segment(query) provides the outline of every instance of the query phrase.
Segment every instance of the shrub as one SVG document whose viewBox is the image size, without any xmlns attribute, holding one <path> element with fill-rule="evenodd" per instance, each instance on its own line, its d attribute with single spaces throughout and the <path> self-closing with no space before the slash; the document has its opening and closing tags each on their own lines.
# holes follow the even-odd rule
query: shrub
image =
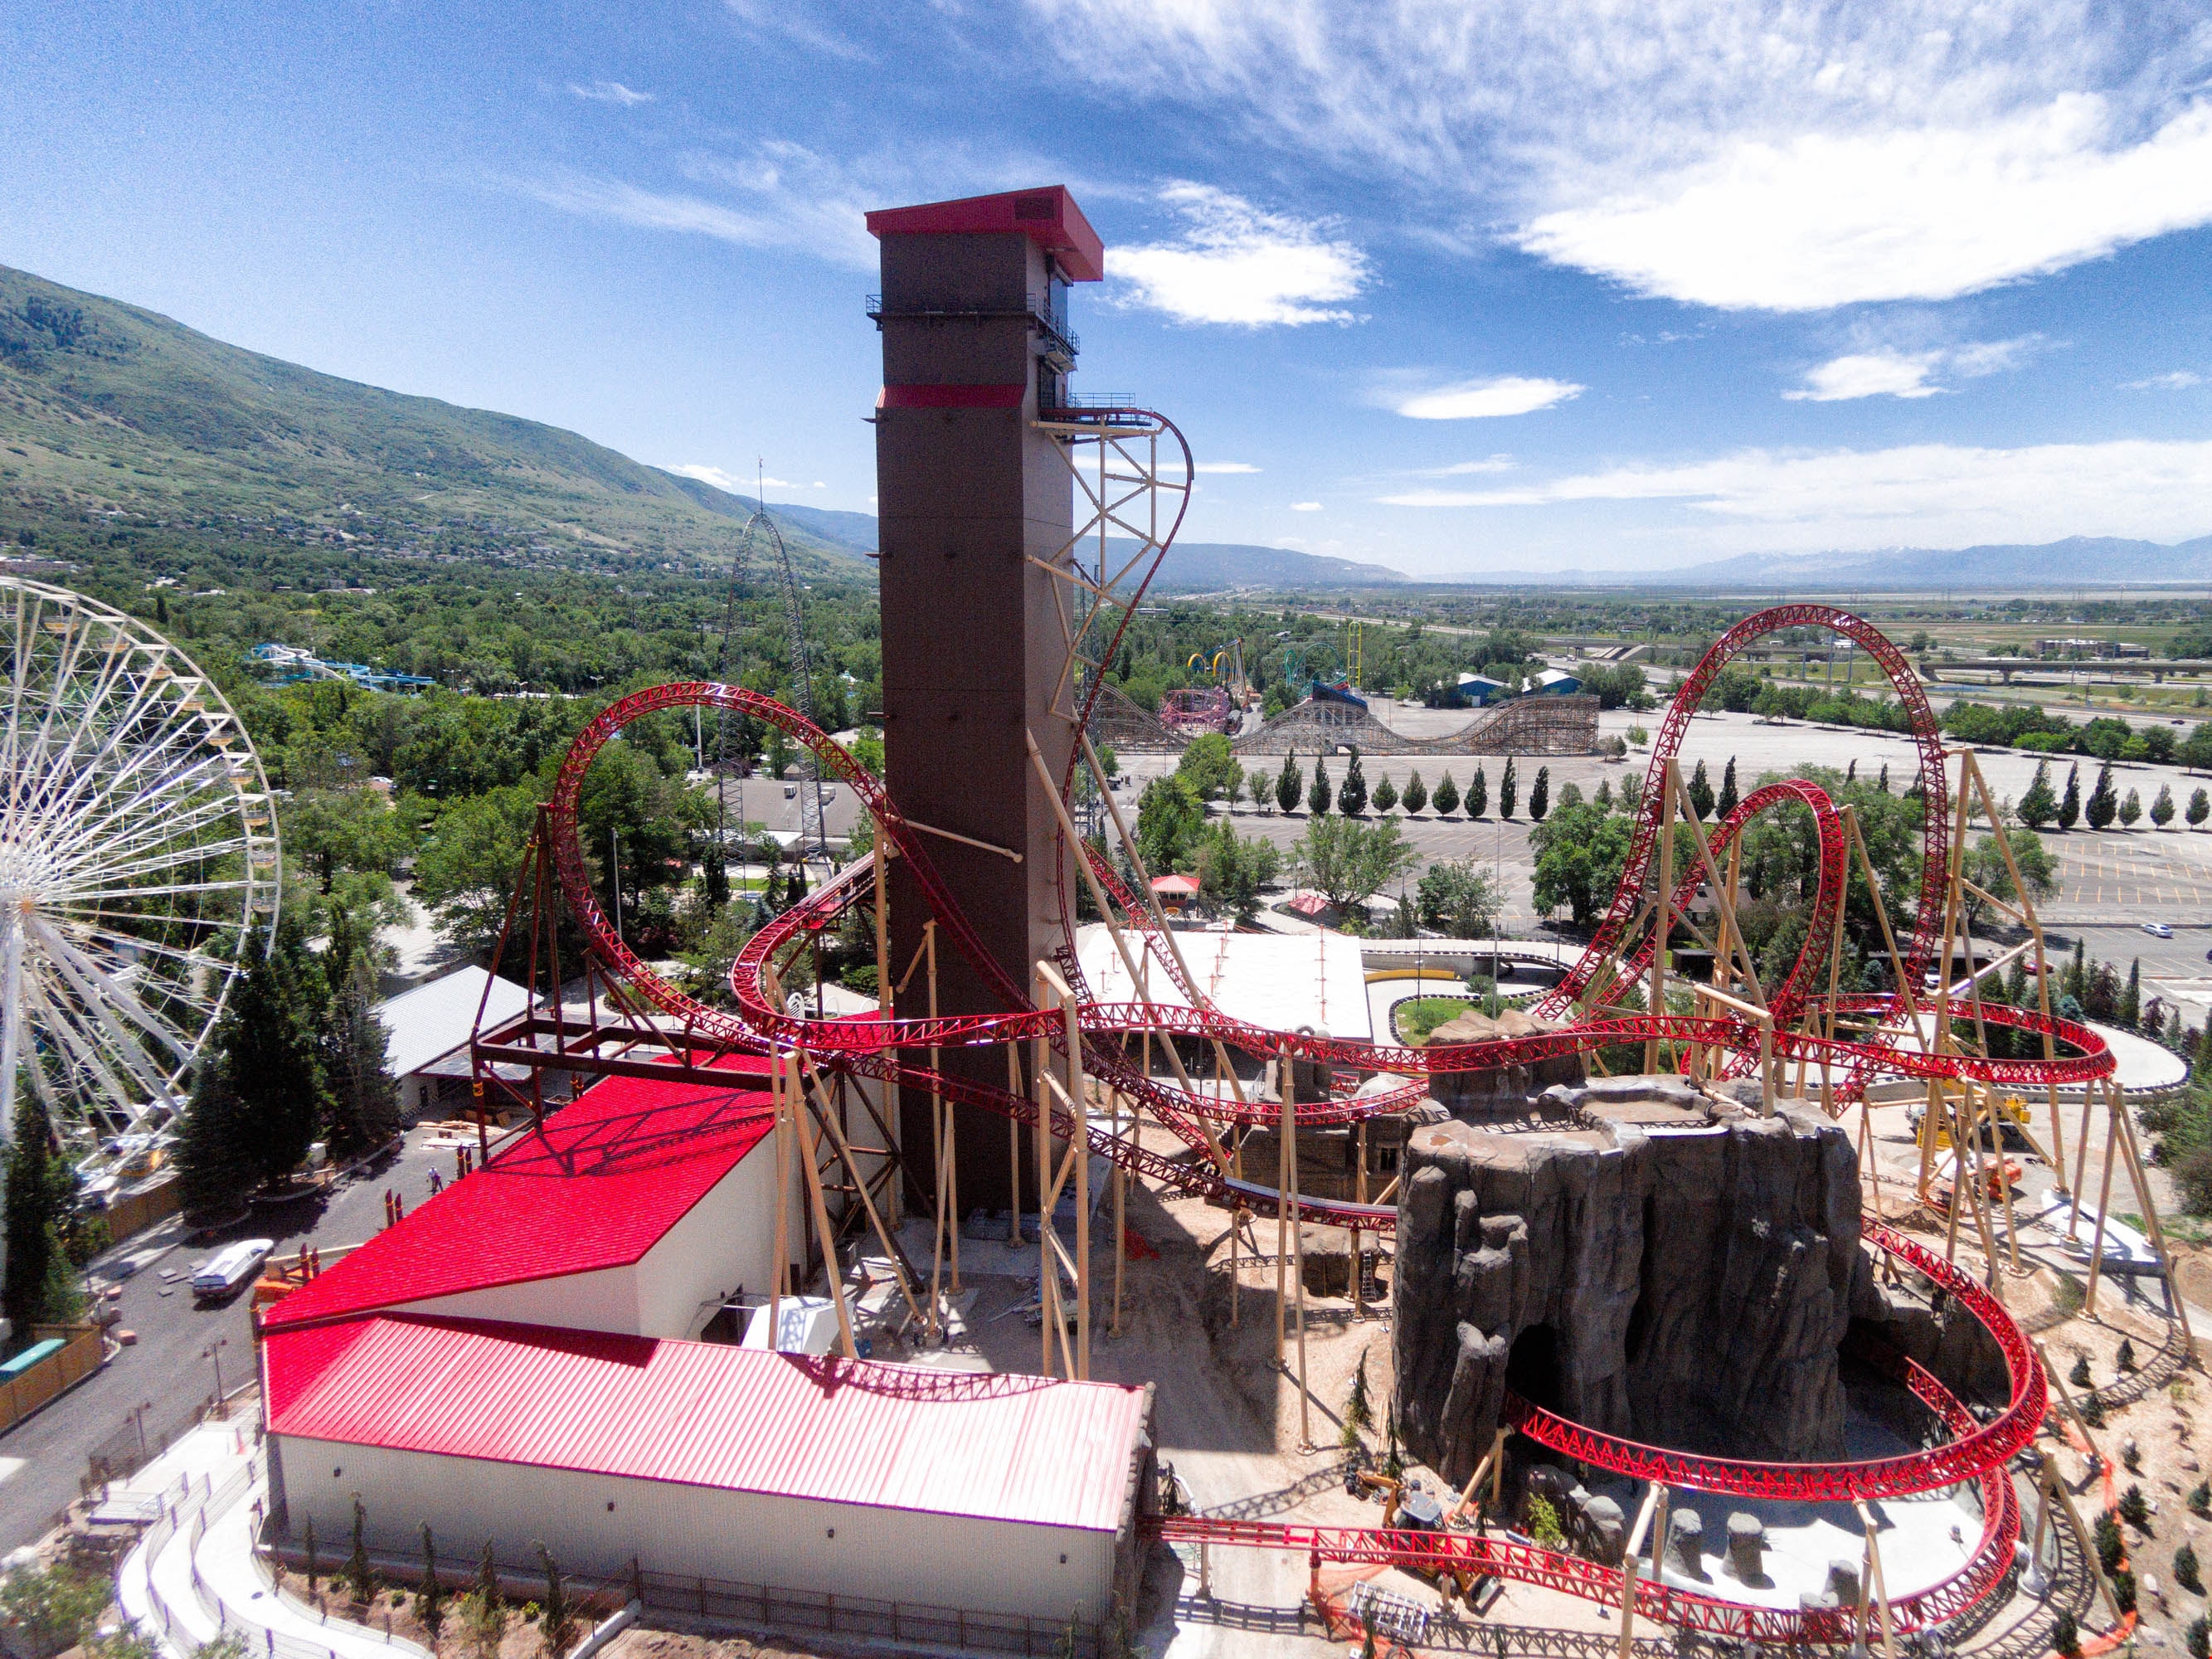
<svg viewBox="0 0 2212 1659">
<path fill-rule="evenodd" d="M 2110 1576 L 2115 1605 L 2123 1616 L 2136 1610 L 2137 1589 L 2136 1577 L 2130 1571 L 2122 1570 Z"/>
<path fill-rule="evenodd" d="M 2212 1631 L 2208 1631 L 2208 1620 L 2201 1614 L 2186 1626 L 2184 1637 L 2185 1649 L 2192 1659 L 2212 1659 Z"/>
<path fill-rule="evenodd" d="M 2148 1533 L 2150 1529 L 2150 1517 L 2148 1502 L 2139 1485 L 2130 1484 L 2122 1494 L 2117 1504 L 2119 1517 L 2140 1531 Z"/>
<path fill-rule="evenodd" d="M 2117 1353 L 2117 1368 L 2122 1373 L 2130 1373 L 2137 1369 L 2136 1357 L 2130 1340 L 2123 1338 Z"/>
<path fill-rule="evenodd" d="M 2069 1384 L 2074 1388 L 2087 1389 L 2094 1387 L 2088 1357 L 2084 1353 L 2078 1356 L 2068 1378 Z"/>
<path fill-rule="evenodd" d="M 1557 1511 L 1548 1499 L 1540 1495 L 1532 1495 L 1527 1502 L 1525 1521 L 1528 1535 L 1539 1546 L 1547 1548 L 1557 1548 L 1565 1541 Z"/>
<path fill-rule="evenodd" d="M 2175 1550 L 2173 1559 L 2173 1573 L 2176 1582 L 2192 1593 L 2203 1594 L 2203 1586 L 2197 1558 L 2192 1547 L 2185 1542 Z"/>
<path fill-rule="evenodd" d="M 2212 1481 L 2202 1481 L 2188 1493 L 2187 1502 L 2191 1510 L 2201 1516 L 2212 1516 Z"/>
<path fill-rule="evenodd" d="M 2117 1519 L 2109 1511 L 2099 1515 L 2094 1528 L 2094 1540 L 2101 1570 L 2108 1576 L 2118 1571 L 2124 1554 L 2124 1544 Z"/>
<path fill-rule="evenodd" d="M 2063 1659 L 2079 1659 L 2080 1645 L 2078 1621 L 2070 1611 L 2062 1608 L 2057 1614 L 2052 1628 L 2051 1641 L 2053 1650 Z"/>
</svg>

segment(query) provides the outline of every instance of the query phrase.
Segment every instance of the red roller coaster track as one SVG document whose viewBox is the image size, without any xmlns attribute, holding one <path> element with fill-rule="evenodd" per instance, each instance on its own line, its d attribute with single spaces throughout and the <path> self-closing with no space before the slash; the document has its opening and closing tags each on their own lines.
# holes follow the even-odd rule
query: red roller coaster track
<svg viewBox="0 0 2212 1659">
<path fill-rule="evenodd" d="M 933 1048 L 1067 1039 L 1060 1011 L 1037 1007 L 982 946 L 918 835 L 881 784 L 834 740 L 787 706 L 737 686 L 694 682 L 660 685 L 619 699 L 586 726 L 565 757 L 550 808 L 553 855 L 565 901 L 604 966 L 702 1046 L 757 1053 L 781 1045 L 856 1074 L 932 1088 L 954 1101 L 1032 1123 L 1037 1107 L 1022 1095 L 923 1067 L 908 1057 Z M 849 786 L 910 872 L 942 932 L 1003 1004 L 1001 1012 L 920 1019 L 811 1019 L 781 1007 L 768 989 L 770 963 L 872 895 L 872 866 L 852 866 L 755 934 L 731 969 L 736 1012 L 704 1006 L 659 978 L 620 940 L 596 901 L 575 829 L 583 777 L 604 744 L 641 715 L 690 706 L 751 714 L 805 745 L 829 775 Z M 1609 1436 L 1509 1397 L 1512 1426 L 1552 1449 L 1619 1474 L 1715 1492 L 1820 1502 L 1899 1496 L 1978 1480 L 1986 1517 L 1979 1548 L 1955 1577 L 1894 1605 L 1901 1629 L 1953 1617 L 1985 1596 L 2008 1569 L 2019 1516 L 2004 1465 L 2034 1434 L 2046 1410 L 2043 1373 L 2005 1310 L 1967 1275 L 1884 1225 L 1867 1223 L 1862 1237 L 1924 1276 L 1987 1328 L 2004 1354 L 2011 1385 L 2005 1408 L 1984 1425 L 1918 1367 L 1903 1367 L 1904 1379 L 1954 1431 L 1947 1443 L 1899 1457 L 1845 1464 L 1752 1463 L 1695 1456 Z M 1132 1066 L 1119 1036 L 1150 1030 L 1213 1040 L 1248 1055 L 1293 1055 L 1412 1079 L 1401 1089 L 1300 1108 L 1306 1122 L 1341 1122 L 1404 1108 L 1430 1073 L 1486 1070 L 1655 1038 L 1725 1050 L 1739 1066 L 1758 1053 L 1759 1029 L 1748 1018 L 1649 1013 L 1577 1019 L 1562 1030 L 1516 1038 L 1416 1048 L 1270 1030 L 1225 1016 L 1194 987 L 1181 984 L 1188 1005 L 1083 1003 L 1084 1063 L 1206 1158 L 1182 1162 L 1088 1128 L 1094 1151 L 1153 1181 L 1275 1214 L 1286 1202 L 1273 1188 L 1233 1179 L 1211 1158 L 1211 1124 L 1272 1119 L 1273 1107 L 1183 1092 Z M 1842 1068 L 1852 1091 L 1874 1072 L 2009 1085 L 2075 1084 L 2109 1073 L 2113 1058 L 2087 1027 L 1996 1004 L 1983 1007 L 1984 1021 L 2051 1035 L 2069 1052 L 2053 1060 L 1998 1060 L 1916 1048 L 1900 999 L 1887 994 L 1835 999 L 1833 1013 L 1870 1016 L 1893 1035 L 1875 1042 L 1826 1038 L 1781 1026 L 1829 1006 L 1808 984 L 1845 886 L 1845 837 L 1826 793 L 1802 781 L 1759 788 L 1710 832 L 1717 854 L 1758 814 L 1793 801 L 1811 810 L 1818 832 L 1819 878 L 1807 943 L 1771 997 L 1776 1056 Z M 1735 625 L 1709 651 L 1674 698 L 1660 732 L 1621 885 L 1591 945 L 1540 1008 L 1567 1018 L 1602 975 L 1640 973 L 1661 934 L 1653 927 L 1626 963 L 1661 824 L 1660 785 L 1702 697 L 1719 672 L 1747 642 L 1778 629 L 1814 626 L 1844 634 L 1883 665 L 1909 714 L 1922 759 L 1924 870 L 1906 970 L 1917 976 L 1939 941 L 1949 861 L 1944 757 L 1933 714 L 1902 655 L 1865 621 L 1832 607 L 1801 604 L 1764 611 Z M 1466 1567 L 1617 1603 L 1622 1575 L 1577 1558 L 1474 1534 L 1296 1528 L 1223 1521 L 1168 1520 L 1168 1536 L 1307 1552 L 1320 1559 Z M 1639 1611 L 1702 1630 L 1775 1642 L 1840 1640 L 1839 1614 L 1750 1608 L 1644 1582 L 1638 1589 Z M 1301 1218 L 1376 1231 L 1395 1226 L 1395 1209 L 1296 1195 L 1291 1201 Z M 1150 932 L 1145 908 L 1095 856 L 1091 866 L 1132 931 Z M 1075 985 L 1072 898 L 1063 890 L 1063 965 Z M 1181 982 L 1171 953 L 1160 964 Z"/>
</svg>

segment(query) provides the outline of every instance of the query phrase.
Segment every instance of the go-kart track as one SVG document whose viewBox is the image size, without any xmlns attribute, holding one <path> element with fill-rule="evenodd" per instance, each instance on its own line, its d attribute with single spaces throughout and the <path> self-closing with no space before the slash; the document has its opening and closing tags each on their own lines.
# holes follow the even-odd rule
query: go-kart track
<svg viewBox="0 0 2212 1659">
<path fill-rule="evenodd" d="M 1076 961 L 1066 815 L 1059 840 L 1063 928 L 1057 969 L 1079 998 L 1076 1011 L 1036 1005 L 982 946 L 933 866 L 927 844 L 877 779 L 821 730 L 783 704 L 734 685 L 679 682 L 623 697 L 586 727 L 566 757 L 548 816 L 562 896 L 604 965 L 702 1048 L 798 1052 L 815 1065 L 933 1091 L 945 1098 L 1034 1125 L 1038 1107 L 1030 1097 L 917 1063 L 930 1049 L 1041 1040 L 1063 1056 L 1078 1033 L 1087 1073 L 1138 1103 L 1198 1156 L 1176 1161 L 1085 1124 L 1093 1152 L 1188 1195 L 1231 1196 L 1251 1211 L 1380 1233 L 1394 1229 L 1395 1208 L 1282 1194 L 1229 1175 L 1212 1126 L 1274 1121 L 1273 1104 L 1186 1091 L 1133 1066 L 1118 1038 L 1148 1032 L 1194 1036 L 1251 1056 L 1322 1060 L 1356 1073 L 1405 1076 L 1404 1086 L 1298 1109 L 1301 1121 L 1334 1124 L 1403 1109 L 1424 1093 L 1428 1073 L 1477 1072 L 1653 1038 L 1725 1053 L 1737 1073 L 1758 1063 L 1762 1030 L 1751 1018 L 1647 1013 L 1592 1018 L 1528 1037 L 1419 1048 L 1334 1040 L 1256 1026 L 1224 1016 L 1182 975 L 1172 949 L 1155 952 L 1189 1006 L 1089 1001 Z M 730 974 L 737 1012 L 703 1006 L 660 979 L 624 946 L 596 901 L 576 832 L 579 790 L 600 748 L 641 715 L 692 707 L 749 714 L 783 731 L 857 794 L 890 854 L 905 861 L 942 933 L 993 988 L 1005 1012 L 935 1018 L 810 1018 L 787 1010 L 774 990 L 775 960 L 873 896 L 874 863 L 857 862 L 764 927 L 746 945 Z M 1996 1340 L 2010 1375 L 2004 1409 L 1982 1424 L 1930 1373 L 1899 1357 L 1890 1370 L 1950 1428 L 1948 1443 L 1906 1455 L 1845 1463 L 1755 1463 L 1706 1457 L 1637 1443 L 1571 1422 L 1508 1394 L 1505 1420 L 1554 1452 L 1625 1477 L 1717 1493 L 1828 1503 L 1895 1497 L 1978 1480 L 1984 1522 L 1978 1546 L 1961 1571 L 1891 1606 L 1898 1631 L 1920 1630 L 1955 1617 L 1988 1597 L 2012 1568 L 2021 1515 L 2005 1466 L 2035 1435 L 2046 1413 L 2045 1380 L 2025 1339 L 2001 1304 L 1967 1274 L 1883 1224 L 1867 1220 L 1862 1237 L 1971 1312 Z M 1982 1018 L 2055 1038 L 2057 1059 L 2004 1060 L 1929 1050 L 1903 999 L 1892 994 L 1819 997 L 1811 986 L 1847 877 L 1838 812 L 1819 787 L 1798 781 L 1759 789 L 1711 830 L 1710 849 L 1718 854 L 1755 817 L 1790 802 L 1811 809 L 1819 830 L 1820 878 L 1806 945 L 1770 1001 L 1772 1056 L 1840 1073 L 1834 1097 L 1853 1100 L 1874 1073 L 2023 1085 L 2079 1084 L 2112 1073 L 2113 1056 L 2087 1027 L 1990 1003 Z M 1621 955 L 1650 907 L 1646 878 L 1661 836 L 1664 771 L 1713 677 L 1749 641 L 1774 631 L 1811 626 L 1842 633 L 1881 661 L 1910 713 L 1922 757 L 1924 862 L 1917 922 L 1905 951 L 1908 984 L 1917 982 L 1940 941 L 1951 854 L 1944 756 L 1933 714 L 1901 654 L 1864 620 L 1823 605 L 1775 607 L 1745 619 L 1715 644 L 1679 692 L 1659 732 L 1630 858 L 1613 904 L 1590 946 L 1538 1011 L 1571 1018 L 1583 993 L 1639 972 L 1661 936 L 1651 927 L 1633 955 Z M 1164 1517 L 1156 1523 L 1165 1538 L 1304 1553 L 1314 1560 L 1385 1564 L 1510 1578 L 1617 1606 L 1625 1578 L 1621 1570 L 1480 1532 L 1329 1528 L 1197 1517 Z M 1638 1615 L 1715 1635 L 1789 1644 L 1849 1642 L 1856 1608 L 1784 1610 L 1735 1603 L 1641 1577 L 1634 1583 Z M 1088 864 L 1076 872 L 1128 934 L 1156 943 L 1156 922 L 1101 858 L 1078 844 Z M 1871 1018 L 1874 1036 L 1853 1041 L 1816 1035 L 1828 1012 Z M 1060 781 L 1062 805 L 1074 798 L 1074 768 Z"/>
</svg>

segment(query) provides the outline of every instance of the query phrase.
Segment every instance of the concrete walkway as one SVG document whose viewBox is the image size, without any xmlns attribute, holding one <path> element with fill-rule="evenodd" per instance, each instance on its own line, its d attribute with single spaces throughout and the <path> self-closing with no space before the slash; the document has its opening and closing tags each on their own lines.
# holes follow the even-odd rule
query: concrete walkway
<svg viewBox="0 0 2212 1659">
<path fill-rule="evenodd" d="M 266 1500 L 266 1462 L 239 1424 L 204 1425 L 149 1467 L 133 1485 L 155 1495 L 161 1516 L 125 1560 L 118 1576 L 118 1601 L 132 1621 L 174 1659 L 190 1659 L 204 1644 L 228 1632 L 243 1638 L 250 1659 L 430 1659 L 421 1646 L 342 1620 L 329 1620 L 274 1585 L 252 1547 Z"/>
</svg>

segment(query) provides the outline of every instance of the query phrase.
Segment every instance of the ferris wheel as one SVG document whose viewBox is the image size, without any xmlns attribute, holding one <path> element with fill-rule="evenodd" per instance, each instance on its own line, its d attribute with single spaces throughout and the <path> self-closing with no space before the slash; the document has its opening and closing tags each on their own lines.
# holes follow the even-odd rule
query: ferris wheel
<svg viewBox="0 0 2212 1659">
<path fill-rule="evenodd" d="M 19 1088 L 33 1090 L 64 1135 L 92 1140 L 156 1126 L 181 1112 L 190 1071 L 245 965 L 251 939 L 274 925 L 279 897 L 280 842 L 265 775 L 234 710 L 181 650 L 139 620 L 66 589 L 0 576 L 0 669 L 5 726 L 0 726 L 0 1138 L 9 1139 Z"/>
</svg>

